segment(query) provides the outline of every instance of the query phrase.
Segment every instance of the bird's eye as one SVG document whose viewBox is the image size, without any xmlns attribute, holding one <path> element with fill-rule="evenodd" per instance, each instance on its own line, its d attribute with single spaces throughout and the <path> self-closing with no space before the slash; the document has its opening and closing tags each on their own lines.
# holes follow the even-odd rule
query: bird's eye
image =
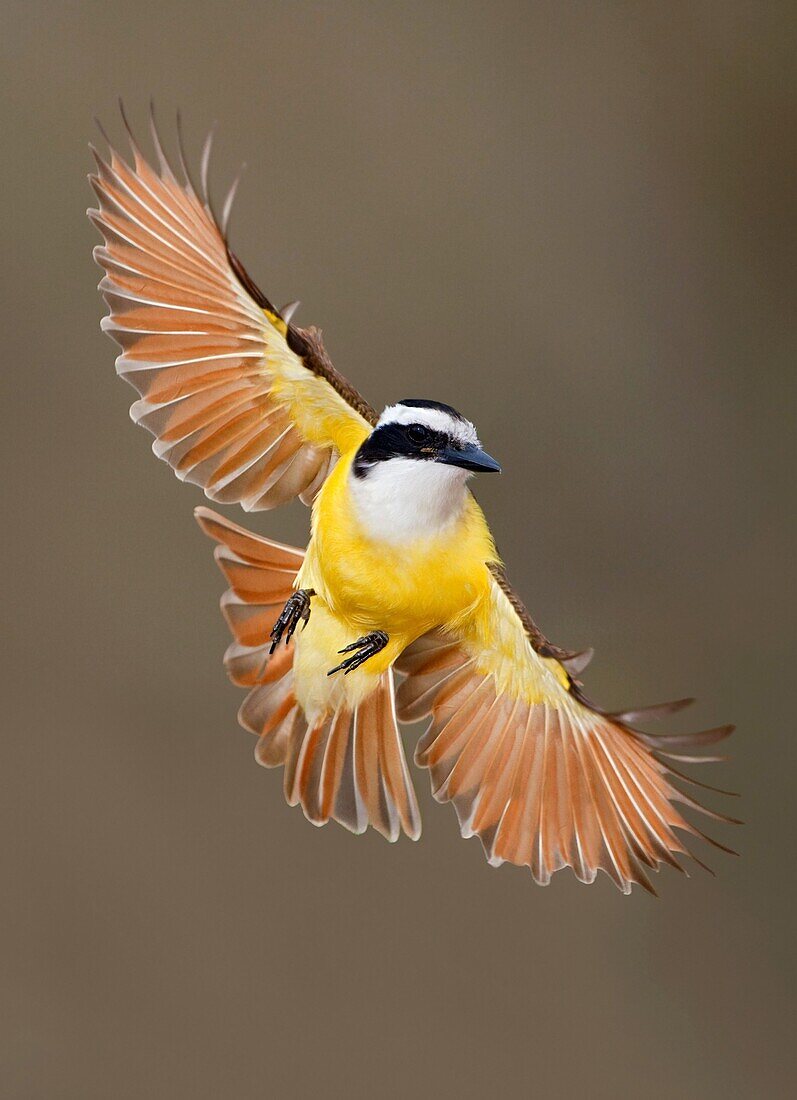
<svg viewBox="0 0 797 1100">
<path fill-rule="evenodd" d="M 430 434 L 427 428 L 421 425 L 410 425 L 407 429 L 407 435 L 411 442 L 418 444 L 424 444 L 428 439 Z"/>
</svg>

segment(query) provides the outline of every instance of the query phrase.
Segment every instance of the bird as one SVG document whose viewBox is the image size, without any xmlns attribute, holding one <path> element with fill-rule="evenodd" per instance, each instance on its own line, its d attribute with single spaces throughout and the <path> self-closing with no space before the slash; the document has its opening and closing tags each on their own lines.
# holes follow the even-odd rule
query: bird
<svg viewBox="0 0 797 1100">
<path fill-rule="evenodd" d="M 294 323 L 295 303 L 277 309 L 252 279 L 229 243 L 228 224 L 237 179 L 218 216 L 207 189 L 211 139 L 203 147 L 199 186 L 189 171 L 178 115 L 178 160 L 167 155 L 151 110 L 152 159 L 143 152 L 121 108 L 131 152 L 123 156 L 108 139 L 89 178 L 99 203 L 87 213 L 103 237 L 93 254 L 104 274 L 99 287 L 109 310 L 100 327 L 121 346 L 116 372 L 138 391 L 130 417 L 154 436 L 153 453 L 214 502 L 262 512 L 298 498 L 311 507 L 310 540 L 303 551 L 248 530 L 203 504 L 194 511 L 200 527 L 216 544 L 215 557 L 229 585 L 220 603 L 233 639 L 223 659 L 232 682 L 247 690 L 238 721 L 256 736 L 256 760 L 267 768 L 282 767 L 285 798 L 317 826 L 333 820 L 357 834 L 370 826 L 389 840 L 421 836 L 420 812 L 403 745 L 401 725 L 426 721 L 413 760 L 429 773 L 433 798 L 454 807 L 463 837 L 479 837 L 489 864 L 525 866 L 541 886 L 567 866 L 585 884 L 603 872 L 627 895 L 635 884 L 655 894 L 649 873 L 667 865 L 687 873 L 684 858 L 706 866 L 691 847 L 696 837 L 731 852 L 681 812 L 689 809 L 727 823 L 736 819 L 703 806 L 682 785 L 703 786 L 675 765 L 723 759 L 694 753 L 733 732 L 727 725 L 692 734 L 649 734 L 639 727 L 682 709 L 693 699 L 612 712 L 590 701 L 580 677 L 593 652 L 567 650 L 548 641 L 511 585 L 486 519 L 470 488 L 471 477 L 500 472 L 469 419 L 444 402 L 417 398 L 398 399 L 378 413 L 330 362 L 319 328 Z"/>
</svg>

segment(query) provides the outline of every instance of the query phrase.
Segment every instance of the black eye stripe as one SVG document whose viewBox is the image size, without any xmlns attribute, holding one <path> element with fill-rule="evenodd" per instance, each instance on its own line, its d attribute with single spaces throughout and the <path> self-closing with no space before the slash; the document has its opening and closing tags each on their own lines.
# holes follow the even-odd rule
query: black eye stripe
<svg viewBox="0 0 797 1100">
<path fill-rule="evenodd" d="M 376 462 L 400 457 L 433 460 L 440 451 L 452 447 L 461 448 L 462 442 L 448 433 L 431 428 L 427 425 L 419 423 L 411 424 L 387 423 L 376 428 L 371 435 L 361 446 L 356 455 L 353 468 L 355 476 L 363 477 L 371 466 Z"/>
<path fill-rule="evenodd" d="M 431 440 L 432 434 L 426 426 L 421 424 L 411 424 L 406 426 L 405 433 L 412 443 L 425 443 Z"/>
<path fill-rule="evenodd" d="M 454 440 L 450 434 L 443 431 L 434 429 L 423 423 L 403 425 L 396 426 L 402 431 L 412 446 L 421 446 L 425 449 L 432 448 L 436 450 L 458 445 L 458 441 Z"/>
</svg>

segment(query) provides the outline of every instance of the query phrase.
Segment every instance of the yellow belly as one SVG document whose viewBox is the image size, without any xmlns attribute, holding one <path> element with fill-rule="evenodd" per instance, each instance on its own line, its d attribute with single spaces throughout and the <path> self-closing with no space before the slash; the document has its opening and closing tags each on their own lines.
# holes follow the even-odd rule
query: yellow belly
<svg viewBox="0 0 797 1100">
<path fill-rule="evenodd" d="M 355 517 L 346 487 L 351 456 L 342 458 L 324 486 L 314 506 L 312 539 L 296 586 L 315 590 L 309 627 L 299 635 L 297 678 L 303 682 L 309 708 L 313 711 L 332 689 L 360 696 L 415 638 L 436 627 L 457 626 L 476 614 L 489 596 L 490 576 L 485 563 L 496 558 L 493 542 L 480 508 L 469 494 L 461 517 L 441 533 L 397 544 L 368 537 Z M 339 663 L 338 651 L 346 644 L 375 629 L 386 631 L 390 640 L 386 648 L 344 679 L 340 673 L 321 683 L 328 669 Z"/>
</svg>

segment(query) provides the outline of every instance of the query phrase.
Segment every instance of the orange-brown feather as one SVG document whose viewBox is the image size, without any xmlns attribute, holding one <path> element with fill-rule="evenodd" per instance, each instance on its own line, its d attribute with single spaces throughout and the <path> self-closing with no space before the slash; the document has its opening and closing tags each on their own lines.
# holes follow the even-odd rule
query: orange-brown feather
<svg viewBox="0 0 797 1100">
<path fill-rule="evenodd" d="M 91 178 L 99 206 L 88 214 L 105 238 L 94 257 L 106 273 L 99 286 L 111 311 L 102 326 L 122 346 L 116 369 L 141 395 L 131 410 L 132 417 L 155 435 L 154 451 L 183 478 L 200 485 L 211 499 L 242 503 L 246 509 L 270 509 L 298 496 L 308 504 L 320 487 L 336 455 L 368 434 L 370 407 L 332 368 L 316 335 L 295 328 L 290 346 L 287 326 L 259 292 L 232 254 L 208 201 L 199 197 L 188 177 L 179 182 L 152 127 L 160 168 L 157 172 L 147 162 L 131 134 L 133 161 L 131 166 L 112 148 L 108 161 L 95 152 L 97 171 Z"/>
<path fill-rule="evenodd" d="M 239 722 L 258 737 L 256 759 L 266 767 L 284 766 L 284 794 L 290 805 L 300 804 L 308 819 L 319 825 L 333 818 L 358 833 L 370 825 L 393 841 L 403 832 L 416 839 L 420 832 L 420 818 L 400 739 L 393 702 L 393 672 L 388 670 L 378 677 L 371 692 L 353 709 L 343 699 L 307 720 L 298 701 L 294 683 L 295 639 L 270 653 L 270 631 L 290 594 L 303 558 L 302 552 L 256 536 L 206 508 L 195 510 L 200 527 L 218 543 L 215 557 L 231 587 L 222 600 L 222 608 L 235 640 L 226 651 L 225 663 L 233 682 L 251 689 L 240 709 Z"/>
<path fill-rule="evenodd" d="M 592 882 L 601 869 L 626 893 L 635 882 L 652 891 L 645 867 L 656 869 L 664 862 L 681 870 L 677 855 L 692 855 L 682 835 L 703 836 L 675 807 L 676 802 L 723 820 L 732 820 L 707 809 L 683 793 L 673 782 L 673 770 L 655 753 L 655 738 L 637 733 L 617 719 L 591 709 L 553 679 L 540 675 L 530 683 L 540 697 L 525 699 L 512 685 L 524 682 L 491 669 L 489 655 L 476 651 L 472 642 L 433 632 L 409 647 L 397 665 L 406 676 L 397 695 L 399 719 L 413 722 L 428 712 L 432 719 L 416 750 L 416 762 L 429 768 L 434 798 L 454 803 L 464 836 L 479 835 L 490 863 L 509 862 L 530 867 L 536 881 L 545 885 L 559 868 L 570 866 L 581 881 Z M 517 613 L 499 596 L 496 607 L 510 617 Z M 691 745 L 690 736 L 682 735 L 677 744 Z M 536 659 L 529 647 L 528 660 Z"/>
</svg>

